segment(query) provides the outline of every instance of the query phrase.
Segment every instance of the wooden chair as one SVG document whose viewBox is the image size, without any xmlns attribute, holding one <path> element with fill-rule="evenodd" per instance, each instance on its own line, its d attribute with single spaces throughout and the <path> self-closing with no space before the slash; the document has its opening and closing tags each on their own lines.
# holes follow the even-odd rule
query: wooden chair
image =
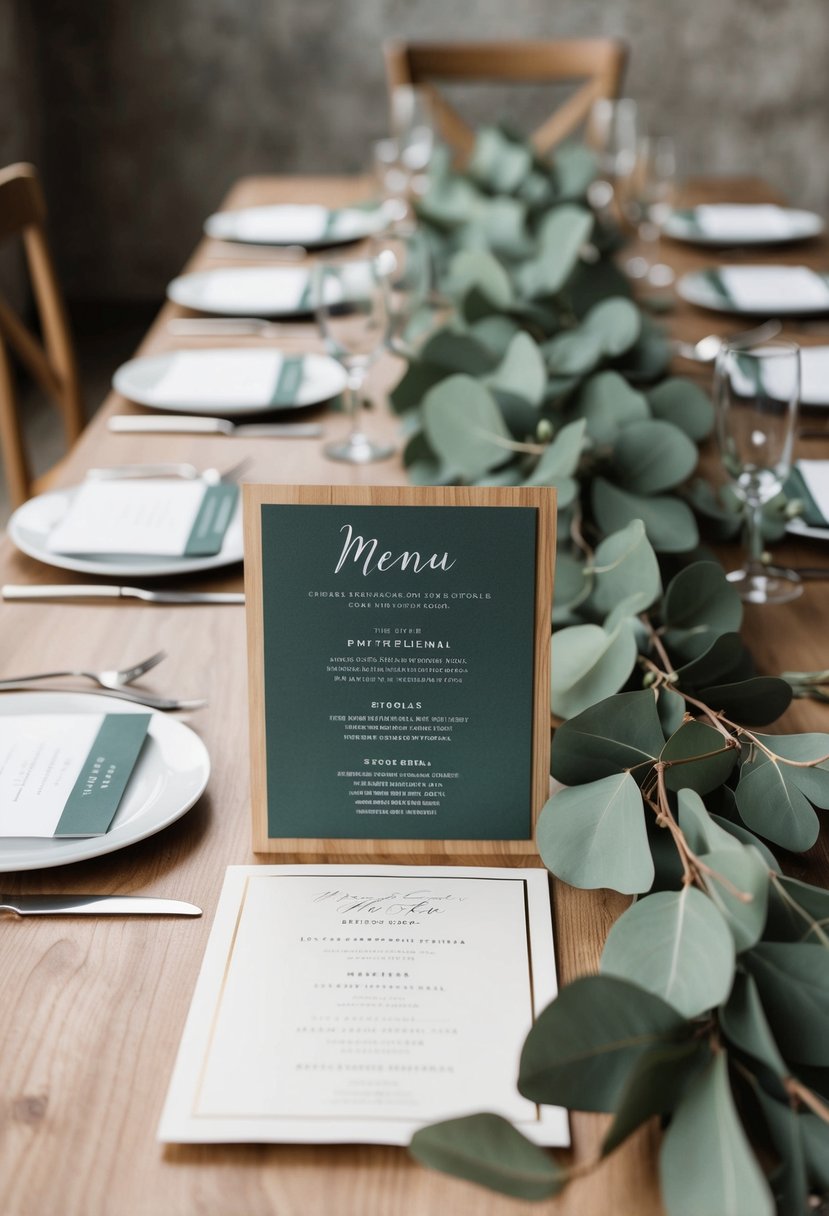
<svg viewBox="0 0 829 1216">
<path fill-rule="evenodd" d="M 618 97 L 627 59 L 627 48 L 623 43 L 610 39 L 584 39 L 580 40 L 459 43 L 421 43 L 389 42 L 384 47 L 388 90 L 403 85 L 422 86 L 428 93 L 440 132 L 449 144 L 463 154 L 470 153 L 474 142 L 474 131 L 435 87 L 435 82 L 508 81 L 527 84 L 581 81 L 580 85 L 531 136 L 538 152 L 547 152 L 587 120 L 594 100 Z"/>
<path fill-rule="evenodd" d="M 78 373 L 66 315 L 44 229 L 46 208 L 36 169 L 31 165 L 19 162 L 0 171 L 0 245 L 19 235 L 22 239 L 26 262 L 42 337 L 36 337 L 4 299 L 0 296 L 0 445 L 10 500 L 16 507 L 38 489 L 31 476 L 25 448 L 10 356 L 13 352 L 61 413 L 67 445 L 71 445 L 81 432 L 84 418 Z"/>
</svg>

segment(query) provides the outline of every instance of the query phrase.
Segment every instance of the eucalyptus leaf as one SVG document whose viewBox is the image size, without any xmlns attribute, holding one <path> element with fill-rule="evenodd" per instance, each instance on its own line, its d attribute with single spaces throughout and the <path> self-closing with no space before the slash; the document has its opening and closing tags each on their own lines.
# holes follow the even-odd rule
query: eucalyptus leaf
<svg viewBox="0 0 829 1216">
<path fill-rule="evenodd" d="M 698 455 L 696 446 L 683 432 L 670 423 L 654 419 L 631 423 L 621 431 L 614 443 L 613 466 L 619 482 L 628 490 L 639 494 L 652 495 L 674 487 L 685 481 L 697 465 Z"/>
<path fill-rule="evenodd" d="M 805 943 L 762 942 L 742 957 L 755 980 L 774 1037 L 786 1059 L 820 1067 L 829 1066 L 829 952 L 816 945 Z"/>
<path fill-rule="evenodd" d="M 543 220 L 539 233 L 541 248 L 537 257 L 524 263 L 517 272 L 517 282 L 522 293 L 531 300 L 558 295 L 577 264 L 581 248 L 589 237 L 593 226 L 593 218 L 591 213 L 582 208 L 566 204 L 552 209 Z"/>
<path fill-rule="evenodd" d="M 556 555 L 554 587 L 554 606 L 565 607 L 578 604 L 584 600 L 589 590 L 589 581 L 584 569 L 583 562 L 568 553 L 559 550 Z"/>
<path fill-rule="evenodd" d="M 670 649 L 686 659 L 696 658 L 709 648 L 715 637 L 721 634 L 738 631 L 742 621 L 742 603 L 736 590 L 726 579 L 725 572 L 719 564 L 714 562 L 696 562 L 680 571 L 671 581 L 665 593 L 662 615 L 666 629 L 665 640 Z"/>
<path fill-rule="evenodd" d="M 782 1079 L 790 1075 L 790 1071 L 784 1061 L 767 1020 L 756 984 L 751 975 L 738 968 L 728 1000 L 719 1010 L 719 1020 L 722 1031 L 732 1044 L 764 1065 L 775 1076 Z"/>
<path fill-rule="evenodd" d="M 452 375 L 428 392 L 423 404 L 423 425 L 429 444 L 443 462 L 458 470 L 461 475 L 469 479 L 480 477 L 504 461 L 510 452 L 503 444 L 510 441 L 510 436 L 493 397 L 482 384 L 467 375 Z"/>
<path fill-rule="evenodd" d="M 581 376 L 592 372 L 601 359 L 603 352 L 601 343 L 598 337 L 582 329 L 575 329 L 558 334 L 544 343 L 542 350 L 548 371 L 553 375 L 561 377 Z"/>
<path fill-rule="evenodd" d="M 674 1110 L 691 1080 L 710 1060 L 710 1051 L 705 1043 L 693 1041 L 657 1045 L 640 1057 L 633 1069 L 616 1108 L 613 1121 L 602 1143 L 602 1156 L 607 1156 L 641 1125 L 653 1116 L 666 1114 Z"/>
<path fill-rule="evenodd" d="M 775 1207 L 772 1195 L 742 1128 L 731 1092 L 726 1052 L 719 1052 L 703 1072 L 692 1082 L 677 1109 L 662 1143 L 659 1166 L 662 1194 L 668 1216 L 700 1216 L 704 1213 L 719 1216 L 774 1216 Z"/>
<path fill-rule="evenodd" d="M 492 314 L 477 321 L 469 327 L 469 332 L 477 342 L 485 348 L 494 359 L 499 361 L 503 359 L 512 340 L 519 331 L 519 325 L 510 317 L 499 314 Z"/>
<path fill-rule="evenodd" d="M 516 191 L 532 169 L 532 152 L 528 145 L 513 140 L 496 126 L 484 126 L 478 130 L 467 170 L 470 177 L 492 191 L 501 194 L 510 194 Z"/>
<path fill-rule="evenodd" d="M 567 1171 L 558 1166 L 550 1155 L 527 1139 L 504 1118 L 495 1114 L 482 1113 L 444 1121 L 419 1129 L 413 1136 L 409 1151 L 416 1160 L 427 1166 L 519 1199 L 538 1200 L 557 1195 L 567 1181 Z"/>
<path fill-rule="evenodd" d="M 712 821 L 737 840 L 745 844 L 749 844 L 759 852 L 770 872 L 780 873 L 780 865 L 765 843 L 751 831 L 740 824 L 715 814 L 711 814 Z"/>
<path fill-rule="evenodd" d="M 559 1104 L 575 1110 L 614 1111 L 629 1077 L 639 1058 L 653 1047 L 689 1038 L 690 1027 L 682 1016 L 662 1000 L 633 983 L 610 976 L 586 976 L 568 984 L 534 1022 L 522 1050 L 518 1089 L 530 1101 L 545 1104 Z"/>
<path fill-rule="evenodd" d="M 692 1018 L 720 1004 L 728 994 L 733 980 L 735 960 L 734 943 L 725 920 L 711 900 L 694 887 L 687 886 L 678 892 L 660 892 L 644 897 L 627 909 L 611 928 L 601 958 L 601 974 L 631 979 L 670 1004 L 686 1017 Z"/>
<path fill-rule="evenodd" d="M 633 302 L 623 297 L 612 297 L 603 300 L 590 308 L 583 318 L 582 327 L 583 331 L 595 337 L 599 342 L 602 353 L 610 358 L 618 358 L 631 348 L 639 338 L 642 325 L 642 314 Z"/>
<path fill-rule="evenodd" d="M 815 942 L 829 948 L 829 891 L 781 874 L 771 884 L 768 924 L 765 935 L 767 940 Z"/>
<path fill-rule="evenodd" d="M 394 411 L 401 414 L 419 407 L 428 391 L 447 376 L 447 370 L 436 365 L 415 361 L 410 364 L 403 376 L 389 395 L 389 400 Z"/>
<path fill-rule="evenodd" d="M 774 721 L 785 712 L 792 700 L 792 688 L 785 680 L 774 677 L 754 677 L 749 679 L 704 689 L 701 698 L 714 712 L 723 713 L 731 720 L 749 726 L 763 725 Z"/>
<path fill-rule="evenodd" d="M 543 485 L 560 486 L 563 480 L 572 478 L 578 467 L 584 442 L 584 425 L 583 420 L 566 425 L 556 434 L 539 459 L 538 463 L 525 484 L 530 485 Z"/>
<path fill-rule="evenodd" d="M 526 203 L 517 198 L 509 197 L 496 197 L 485 200 L 477 209 L 476 220 L 483 230 L 487 242 L 491 249 L 500 256 L 507 259 L 522 259 L 532 255 L 535 246 L 527 230 L 527 217 L 528 211 Z"/>
<path fill-rule="evenodd" d="M 757 943 L 765 928 L 769 891 L 769 872 L 761 855 L 752 846 L 738 845 L 736 849 L 730 845 L 707 853 L 703 860 L 712 873 L 704 872 L 704 883 L 710 897 L 725 918 L 733 935 L 737 952 L 745 951 Z"/>
<path fill-rule="evenodd" d="M 513 338 L 503 359 L 499 365 L 483 382 L 492 389 L 502 390 L 522 398 L 534 405 L 540 405 L 544 396 L 547 380 L 545 363 L 538 346 L 528 334 L 519 331 Z"/>
<path fill-rule="evenodd" d="M 698 543 L 699 537 L 692 511 L 680 499 L 664 496 L 647 497 L 630 493 L 614 485 L 601 476 L 594 478 L 592 485 L 592 506 L 594 515 L 601 532 L 606 534 L 617 530 L 635 519 L 642 519 L 649 541 L 657 552 L 680 553 L 693 549 Z"/>
<path fill-rule="evenodd" d="M 714 422 L 714 408 L 707 394 L 693 381 L 678 377 L 668 377 L 647 392 L 648 400 L 654 417 L 670 423 L 679 428 L 691 439 L 698 443 L 710 435 Z"/>
<path fill-rule="evenodd" d="M 450 264 L 446 288 L 451 294 L 462 297 L 474 288 L 481 292 L 492 305 L 502 310 L 509 308 L 513 300 L 512 285 L 508 274 L 495 256 L 487 252 L 471 250 L 462 250 L 455 255 Z"/>
<path fill-rule="evenodd" d="M 454 329 L 445 327 L 436 332 L 429 338 L 420 351 L 421 362 L 443 369 L 445 373 L 463 373 L 473 376 L 479 376 L 491 371 L 495 361 L 488 350 L 470 334 Z"/>
<path fill-rule="evenodd" d="M 726 738 L 714 728 L 696 720 L 689 720 L 681 725 L 678 731 L 667 740 L 662 752 L 661 759 L 669 764 L 665 771 L 665 785 L 671 790 L 687 788 L 704 795 L 726 782 L 739 756 L 739 747 L 729 747 Z"/>
<path fill-rule="evenodd" d="M 625 528 L 605 538 L 596 549 L 591 569 L 596 584 L 590 603 L 599 614 L 609 613 L 622 599 L 630 599 L 631 615 L 648 608 L 661 594 L 661 579 L 656 556 L 648 540 L 641 520 L 633 520 Z"/>
<path fill-rule="evenodd" d="M 754 749 L 749 759 L 743 763 L 736 791 L 737 808 L 744 823 L 751 829 L 772 842 L 794 851 L 805 851 L 815 843 L 819 830 L 819 821 L 811 803 L 801 787 L 808 770 L 799 769 L 768 756 L 758 749 Z M 767 743 L 773 747 L 780 746 L 780 740 L 771 736 Z"/>
<path fill-rule="evenodd" d="M 628 769 L 638 770 L 643 778 L 663 749 L 664 739 L 653 694 L 647 690 L 614 695 L 598 702 L 559 726 L 554 733 L 551 752 L 551 769 L 553 777 L 563 784 L 571 786 L 588 782 Z"/>
<path fill-rule="evenodd" d="M 630 387 L 618 373 L 613 371 L 603 371 L 590 376 L 580 388 L 573 416 L 586 419 L 588 434 L 596 445 L 615 444 L 623 428 L 650 418 L 646 399 Z"/>
<path fill-rule="evenodd" d="M 637 654 L 636 638 L 630 622 L 623 620 L 611 634 L 598 625 L 588 624 L 569 627 L 553 634 L 551 648 L 552 678 L 552 712 L 562 718 L 568 718 L 580 713 L 599 700 L 618 691 L 628 679 L 635 665 Z"/>
<path fill-rule="evenodd" d="M 661 686 L 658 693 L 657 709 L 664 734 L 668 737 L 676 732 L 682 724 L 686 713 L 686 704 L 682 696 L 669 688 Z"/>
<path fill-rule="evenodd" d="M 746 650 L 740 635 L 736 632 L 720 634 L 714 637 L 707 649 L 697 657 L 680 667 L 677 672 L 679 686 L 690 690 L 710 687 L 721 681 L 738 680 L 744 675 L 748 676 L 753 674 L 753 670 L 747 666 Z"/>
<path fill-rule="evenodd" d="M 829 1190 L 829 1123 L 812 1114 L 802 1113 L 798 1117 L 809 1176 L 817 1187 L 825 1192 Z"/>
<path fill-rule="evenodd" d="M 680 788 L 678 792 L 678 823 L 692 851 L 699 855 L 730 848 L 739 851 L 741 847 L 740 842 L 720 826 L 708 812 L 699 794 L 694 790 L 687 788 Z"/>
<path fill-rule="evenodd" d="M 556 151 L 554 166 L 554 175 L 560 196 L 566 199 L 578 199 L 584 197 L 597 172 L 597 162 L 595 153 L 585 145 L 573 143 L 560 146 Z"/>
<path fill-rule="evenodd" d="M 782 1212 L 806 1213 L 808 1204 L 808 1184 L 806 1160 L 800 1122 L 790 1102 L 777 1101 L 758 1084 L 755 1088 L 756 1098 L 762 1110 L 770 1136 L 780 1159 L 780 1164 L 768 1178 Z"/>
<path fill-rule="evenodd" d="M 537 846 L 543 862 L 558 878 L 582 889 L 611 888 L 626 894 L 647 892 L 653 882 L 654 871 L 645 824 L 642 798 L 639 788 L 631 775 L 623 772 L 590 783 L 561 790 L 553 795 L 541 812 L 537 829 Z"/>
</svg>

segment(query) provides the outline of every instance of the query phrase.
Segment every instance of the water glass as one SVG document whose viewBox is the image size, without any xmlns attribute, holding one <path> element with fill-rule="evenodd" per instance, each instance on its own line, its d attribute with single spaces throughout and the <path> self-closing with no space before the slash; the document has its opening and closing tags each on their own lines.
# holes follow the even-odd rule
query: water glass
<svg viewBox="0 0 829 1216">
<path fill-rule="evenodd" d="M 373 258 L 324 260 L 316 265 L 313 280 L 315 312 L 326 350 L 344 366 L 347 377 L 347 406 L 351 424 L 347 439 L 326 444 L 322 450 L 328 458 L 355 464 L 363 464 L 388 458 L 395 451 L 391 445 L 374 443 L 365 433 L 361 420 L 361 391 L 368 370 L 384 348 L 388 329 L 386 293 L 382 279 L 386 269 Z"/>
<path fill-rule="evenodd" d="M 716 359 L 714 391 L 717 441 L 722 462 L 736 493 L 745 505 L 746 564 L 727 575 L 743 599 L 752 603 L 783 603 L 798 597 L 803 589 L 799 578 L 793 571 L 774 567 L 763 561 L 762 507 L 780 492 L 791 469 L 792 453 L 800 393 L 800 349 L 795 343 L 779 340 L 747 350 L 724 345 Z"/>
<path fill-rule="evenodd" d="M 631 278 L 644 278 L 654 286 L 668 286 L 674 279 L 673 269 L 658 260 L 659 245 L 662 228 L 671 211 L 675 197 L 677 157 L 673 138 L 661 135 L 641 135 L 636 142 L 636 155 L 629 174 L 620 188 L 622 210 L 627 220 L 635 227 L 643 249 L 642 253 L 628 261 L 626 269 Z"/>
</svg>

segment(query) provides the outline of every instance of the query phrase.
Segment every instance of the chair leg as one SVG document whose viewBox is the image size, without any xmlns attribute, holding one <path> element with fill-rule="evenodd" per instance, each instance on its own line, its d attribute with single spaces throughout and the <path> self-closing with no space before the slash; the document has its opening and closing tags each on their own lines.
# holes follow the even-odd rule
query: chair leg
<svg viewBox="0 0 829 1216">
<path fill-rule="evenodd" d="M 31 479 L 16 402 L 16 395 L 11 365 L 5 345 L 0 340 L 0 445 L 10 501 L 13 507 L 17 507 L 27 500 L 31 491 Z"/>
</svg>

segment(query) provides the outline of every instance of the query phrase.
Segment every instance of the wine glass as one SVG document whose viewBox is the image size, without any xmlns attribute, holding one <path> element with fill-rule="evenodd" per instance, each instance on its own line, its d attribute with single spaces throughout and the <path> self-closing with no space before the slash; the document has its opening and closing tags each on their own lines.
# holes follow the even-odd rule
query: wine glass
<svg viewBox="0 0 829 1216">
<path fill-rule="evenodd" d="M 427 172 L 432 155 L 435 141 L 433 113 L 428 93 L 422 88 L 410 85 L 403 85 L 393 88 L 391 96 L 391 115 L 392 133 L 398 145 L 400 163 L 409 180 L 410 193 L 421 195 L 427 186 Z"/>
<path fill-rule="evenodd" d="M 360 394 L 368 369 L 384 348 L 388 325 L 385 290 L 382 281 L 384 270 L 374 257 L 333 259 L 318 263 L 314 273 L 314 299 L 316 316 L 326 349 L 345 369 L 347 377 L 347 406 L 351 424 L 347 438 L 326 444 L 322 450 L 328 458 L 355 464 L 363 464 L 388 458 L 394 451 L 393 446 L 372 442 L 362 429 Z"/>
<path fill-rule="evenodd" d="M 717 356 L 714 386 L 717 441 L 723 465 L 745 507 L 745 530 L 747 559 L 743 567 L 726 575 L 744 600 L 753 603 L 783 603 L 798 597 L 803 588 L 796 572 L 767 565 L 762 559 L 764 546 L 762 534 L 763 505 L 779 493 L 790 471 L 800 391 L 800 348 L 793 342 L 778 340 L 748 350 L 724 345 Z"/>
<path fill-rule="evenodd" d="M 602 98 L 594 102 L 591 108 L 587 131 L 588 141 L 597 152 L 600 177 L 592 183 L 588 192 L 588 199 L 598 212 L 608 211 L 615 197 L 619 207 L 618 186 L 628 178 L 634 167 L 640 128 L 640 117 L 637 103 L 629 98 L 614 99 Z"/>
<path fill-rule="evenodd" d="M 620 190 L 624 216 L 636 228 L 643 252 L 627 262 L 626 269 L 630 277 L 644 279 L 655 286 L 668 286 L 675 277 L 672 269 L 657 259 L 662 228 L 670 213 L 674 200 L 676 180 L 676 152 L 673 138 L 661 135 L 643 135 L 637 139 L 635 159 Z"/>
<path fill-rule="evenodd" d="M 392 352 L 407 358 L 413 354 L 416 341 L 430 331 L 434 325 L 432 304 L 433 270 L 431 252 L 426 234 L 415 226 L 399 225 L 386 234 L 374 238 L 373 249 L 376 264 L 380 269 L 380 278 L 385 292 L 388 321 L 387 332 L 387 345 Z"/>
</svg>

